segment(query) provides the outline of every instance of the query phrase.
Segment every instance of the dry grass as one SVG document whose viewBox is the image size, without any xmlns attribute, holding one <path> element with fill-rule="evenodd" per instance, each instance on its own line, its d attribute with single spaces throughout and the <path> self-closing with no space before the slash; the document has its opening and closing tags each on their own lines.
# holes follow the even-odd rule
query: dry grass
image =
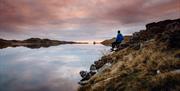
<svg viewBox="0 0 180 91">
<path fill-rule="evenodd" d="M 149 90 L 154 91 L 180 91 L 180 74 L 173 73 L 169 72 L 166 73 L 157 75 L 158 76 L 153 77 L 151 81 L 150 80 L 150 85 Z"/>
<path fill-rule="evenodd" d="M 84 86 L 79 88 L 79 91 L 180 91 L 180 73 L 176 74 L 169 72 L 173 70 L 180 69 L 180 62 L 179 58 L 175 58 L 174 56 L 179 53 L 180 53 L 180 50 L 164 50 L 166 46 L 159 48 L 159 46 L 154 42 L 149 42 L 149 43 L 139 50 L 134 50 L 130 48 L 127 48 L 120 51 L 106 56 L 105 58 L 107 58 L 113 60 L 113 66 L 109 69 L 105 71 L 100 75 L 95 76 L 91 78 L 89 83 L 88 84 Z M 160 72 L 160 74 L 157 74 L 158 69 Z"/>
</svg>

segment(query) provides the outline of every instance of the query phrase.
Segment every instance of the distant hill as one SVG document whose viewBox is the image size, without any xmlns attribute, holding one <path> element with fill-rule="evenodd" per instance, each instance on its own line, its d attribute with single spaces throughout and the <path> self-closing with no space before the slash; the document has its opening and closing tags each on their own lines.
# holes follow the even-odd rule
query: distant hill
<svg viewBox="0 0 180 91">
<path fill-rule="evenodd" d="M 34 38 L 30 38 L 22 41 L 18 40 L 10 40 L 0 39 L 0 49 L 2 48 L 11 47 L 24 46 L 30 48 L 36 48 L 45 47 L 56 46 L 62 44 L 88 44 L 85 42 L 79 42 L 65 41 L 54 40 L 46 39 Z"/>
</svg>

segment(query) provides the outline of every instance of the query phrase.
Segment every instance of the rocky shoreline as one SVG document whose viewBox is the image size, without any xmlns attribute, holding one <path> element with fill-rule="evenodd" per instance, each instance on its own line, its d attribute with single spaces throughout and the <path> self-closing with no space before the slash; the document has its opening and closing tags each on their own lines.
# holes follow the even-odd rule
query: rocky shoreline
<svg viewBox="0 0 180 91">
<path fill-rule="evenodd" d="M 9 47 L 15 47 L 22 46 L 30 48 L 38 48 L 45 47 L 56 46 L 62 44 L 89 44 L 86 42 L 79 42 L 65 41 L 53 40 L 47 39 L 33 38 L 29 38 L 31 39 L 21 40 L 10 40 L 0 39 L 0 49 L 6 48 Z"/>
<path fill-rule="evenodd" d="M 79 87 L 78 91 L 139 91 L 140 88 L 143 91 L 180 91 L 180 72 L 173 72 L 180 69 L 180 19 L 175 20 L 168 20 L 152 23 L 146 25 L 146 29 L 139 32 L 134 33 L 130 39 L 124 43 L 120 45 L 120 47 L 114 52 L 104 56 L 99 60 L 94 62 L 91 66 L 89 72 L 90 76 L 86 80 L 80 81 L 81 86 Z M 92 69 L 91 68 L 93 65 L 95 71 L 96 69 L 96 73 L 92 75 L 91 74 Z M 107 42 L 111 44 L 111 40 Z"/>
</svg>

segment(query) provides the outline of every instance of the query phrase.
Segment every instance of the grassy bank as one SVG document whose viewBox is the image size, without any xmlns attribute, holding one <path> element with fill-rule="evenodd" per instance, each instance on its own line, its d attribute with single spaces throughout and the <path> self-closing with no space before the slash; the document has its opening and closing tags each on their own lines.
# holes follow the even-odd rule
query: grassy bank
<svg viewBox="0 0 180 91">
<path fill-rule="evenodd" d="M 164 21 L 156 23 L 154 23 L 146 25 L 147 29 L 133 35 L 131 40 L 128 43 L 129 46 L 125 48 L 111 54 L 103 56 L 103 57 L 98 61 L 103 63 L 103 64 L 107 63 L 111 63 L 113 65 L 108 68 L 104 70 L 101 74 L 97 74 L 91 77 L 91 78 L 86 85 L 80 86 L 79 91 L 180 91 L 180 47 L 179 49 L 180 38 L 177 36 L 180 36 L 180 20 L 176 19 L 178 20 L 168 21 Z M 147 34 L 148 33 L 147 37 L 143 34 Z M 156 27 L 159 26 L 158 28 Z"/>
</svg>

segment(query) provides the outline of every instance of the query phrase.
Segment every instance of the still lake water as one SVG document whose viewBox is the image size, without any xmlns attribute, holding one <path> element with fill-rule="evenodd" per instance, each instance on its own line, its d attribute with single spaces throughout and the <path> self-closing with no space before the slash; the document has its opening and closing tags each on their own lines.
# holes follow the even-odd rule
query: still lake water
<svg viewBox="0 0 180 91">
<path fill-rule="evenodd" d="M 102 52 L 109 50 L 111 48 L 98 44 L 99 45 L 81 44 L 65 44 L 67 45 L 54 46 L 47 48 L 32 49 L 24 47 L 21 47 L 0 49 L 0 91 L 76 91 L 78 86 L 80 86 L 76 83 L 82 78 L 79 75 L 79 71 L 84 70 L 89 70 L 89 66 L 96 60 L 97 60 L 102 56 Z"/>
</svg>

